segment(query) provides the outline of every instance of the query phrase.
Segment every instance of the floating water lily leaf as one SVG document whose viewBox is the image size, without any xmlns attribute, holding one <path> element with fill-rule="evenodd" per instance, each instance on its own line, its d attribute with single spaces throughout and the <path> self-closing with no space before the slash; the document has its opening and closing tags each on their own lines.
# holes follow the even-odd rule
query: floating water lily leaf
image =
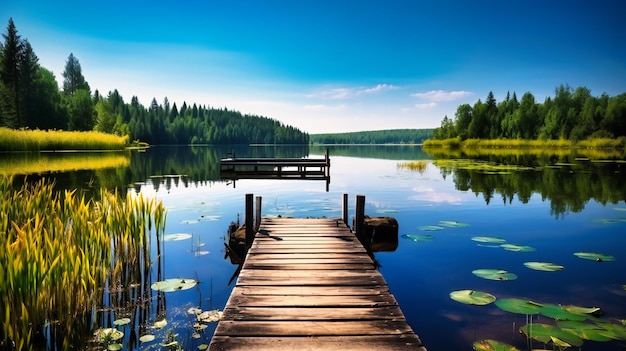
<svg viewBox="0 0 626 351">
<path fill-rule="evenodd" d="M 180 223 L 183 224 L 195 224 L 199 223 L 199 220 L 195 219 L 191 219 L 187 220 L 181 220 Z"/>
<path fill-rule="evenodd" d="M 617 340 L 626 340 L 626 325 L 623 320 L 622 323 L 601 322 L 595 323 L 604 330 L 603 334 Z"/>
<path fill-rule="evenodd" d="M 202 344 L 198 346 L 199 351 L 200 350 L 204 350 L 208 349 L 209 345 L 205 344 Z"/>
<path fill-rule="evenodd" d="M 428 225 L 424 226 L 421 226 L 417 228 L 421 231 L 436 231 L 443 230 L 444 228 L 440 226 Z"/>
<path fill-rule="evenodd" d="M 505 270 L 493 269 L 478 269 L 471 272 L 477 276 L 485 279 L 494 280 L 500 280 L 504 281 L 513 280 L 517 279 L 517 275 L 516 275 Z"/>
<path fill-rule="evenodd" d="M 458 228 L 465 227 L 469 227 L 470 225 L 470 224 L 458 222 L 456 221 L 439 221 L 438 225 L 445 227 Z"/>
<path fill-rule="evenodd" d="M 510 298 L 508 299 L 501 299 L 495 302 L 495 305 L 501 309 L 508 312 L 527 315 L 539 314 L 541 309 L 543 305 L 529 300 L 525 300 L 516 298 Z"/>
<path fill-rule="evenodd" d="M 408 234 L 404 234 L 400 237 L 416 242 L 428 242 L 434 240 L 435 238 L 434 236 L 429 234 L 423 235 Z"/>
<path fill-rule="evenodd" d="M 523 334 L 536 340 L 544 343 L 555 342 L 555 344 L 564 346 L 564 344 L 559 344 L 562 342 L 566 343 L 570 346 L 580 347 L 583 343 L 582 338 L 570 331 L 562 329 L 557 326 L 537 323 L 528 324 L 520 328 L 520 330 Z M 558 341 L 554 342 L 556 338 Z"/>
<path fill-rule="evenodd" d="M 602 312 L 600 308 L 598 307 L 583 307 L 571 305 L 566 305 L 568 306 L 562 306 L 565 310 L 571 313 L 581 315 L 588 315 L 601 314 Z"/>
<path fill-rule="evenodd" d="M 130 323 L 131 321 L 131 319 L 129 318 L 123 318 L 113 321 L 113 324 L 117 326 L 125 325 Z"/>
<path fill-rule="evenodd" d="M 555 263 L 543 262 L 525 262 L 524 265 L 528 268 L 535 270 L 552 272 L 553 271 L 557 271 L 562 270 L 565 268 L 563 266 L 554 264 Z"/>
<path fill-rule="evenodd" d="M 118 343 L 116 343 L 108 345 L 107 349 L 111 351 L 117 351 L 122 349 L 123 345 Z"/>
<path fill-rule="evenodd" d="M 542 304 L 542 307 L 540 309 L 540 313 L 545 316 L 551 318 L 558 320 L 583 321 L 588 317 L 582 314 L 578 314 L 572 313 L 568 311 L 563 307 L 559 305 L 551 304 Z"/>
<path fill-rule="evenodd" d="M 97 330 L 95 334 L 98 339 L 102 340 L 109 339 L 114 341 L 123 338 L 124 334 L 123 332 L 118 330 L 114 328 L 102 328 Z"/>
<path fill-rule="evenodd" d="M 192 238 L 192 234 L 186 233 L 173 233 L 175 234 L 170 234 L 164 235 L 162 240 L 165 241 L 179 241 L 186 240 Z"/>
<path fill-rule="evenodd" d="M 153 327 L 159 329 L 163 328 L 163 327 L 167 326 L 167 320 L 165 319 L 158 321 L 155 322 Z"/>
<path fill-rule="evenodd" d="M 160 346 L 165 347 L 167 348 L 176 346 L 178 345 L 178 341 L 172 341 L 166 344 L 161 343 Z"/>
<path fill-rule="evenodd" d="M 209 311 L 205 311 L 198 315 L 197 316 L 198 321 L 204 322 L 207 323 L 216 322 L 220 320 L 222 318 L 223 312 L 222 312 L 218 310 L 211 310 Z"/>
<path fill-rule="evenodd" d="M 191 334 L 192 338 L 197 339 L 201 338 L 201 335 L 199 333 L 195 332 Z"/>
<path fill-rule="evenodd" d="M 609 261 L 613 261 L 616 259 L 612 256 L 603 254 L 586 252 L 578 252 L 574 253 L 574 255 L 580 258 L 597 261 L 598 262 Z"/>
<path fill-rule="evenodd" d="M 495 301 L 496 297 L 488 293 L 472 290 L 458 290 L 450 293 L 450 298 L 458 302 L 466 304 L 479 305 L 486 305 Z"/>
<path fill-rule="evenodd" d="M 582 339 L 594 341 L 603 342 L 609 341 L 613 339 L 612 337 L 608 335 L 610 333 L 605 329 L 601 328 L 600 326 L 579 321 L 558 321 L 557 325 L 562 329 L 575 334 L 582 338 Z"/>
<path fill-rule="evenodd" d="M 480 340 L 473 343 L 474 350 L 479 351 L 520 351 L 516 347 L 497 341 L 489 339 L 484 340 Z"/>
<path fill-rule="evenodd" d="M 142 342 L 150 342 L 154 340 L 155 340 L 155 336 L 150 334 L 147 334 L 142 336 L 138 339 Z"/>
<path fill-rule="evenodd" d="M 504 249 L 509 251 L 520 252 L 531 252 L 536 250 L 532 247 L 523 245 L 507 244 L 501 244 L 503 245 L 499 245 Z"/>
<path fill-rule="evenodd" d="M 487 243 L 502 244 L 506 242 L 506 240 L 501 238 L 496 237 L 482 236 L 474 236 L 476 237 L 472 237 L 471 240 L 483 243 Z"/>
<path fill-rule="evenodd" d="M 151 289 L 166 292 L 170 292 L 186 290 L 196 286 L 197 282 L 192 279 L 185 279 L 176 278 L 172 279 L 168 279 L 151 284 Z"/>
</svg>

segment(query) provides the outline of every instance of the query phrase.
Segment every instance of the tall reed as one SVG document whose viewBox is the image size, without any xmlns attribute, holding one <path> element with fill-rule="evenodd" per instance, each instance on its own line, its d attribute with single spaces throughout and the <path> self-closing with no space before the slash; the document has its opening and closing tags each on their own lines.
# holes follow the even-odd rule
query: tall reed
<svg viewBox="0 0 626 351">
<path fill-rule="evenodd" d="M 16 191 L 12 189 L 12 178 L 0 177 L 0 233 L 0 267 L 7 267 L 0 270 L 0 315 L 3 321 L 0 340 L 8 344 L 15 343 L 16 350 L 28 350 L 41 349 L 43 345 L 50 344 L 46 337 L 56 340 L 54 344 L 57 349 L 69 349 L 91 325 L 84 326 L 85 322 L 89 323 L 92 309 L 101 301 L 101 295 L 109 274 L 124 261 L 137 262 L 133 253 L 119 254 L 124 251 L 140 252 L 148 243 L 153 223 L 158 236 L 163 232 L 166 214 L 161 202 L 130 193 L 122 195 L 101 190 L 100 200 L 89 200 L 75 195 L 75 191 L 56 192 L 53 183 L 42 180 L 30 185 L 26 184 Z"/>
<path fill-rule="evenodd" d="M 56 150 L 121 150 L 127 147 L 129 143 L 129 136 L 120 136 L 92 131 L 85 132 L 73 131 L 53 131 L 31 130 L 15 130 L 1 127 L 0 130 L 0 151 L 33 151 Z"/>
</svg>

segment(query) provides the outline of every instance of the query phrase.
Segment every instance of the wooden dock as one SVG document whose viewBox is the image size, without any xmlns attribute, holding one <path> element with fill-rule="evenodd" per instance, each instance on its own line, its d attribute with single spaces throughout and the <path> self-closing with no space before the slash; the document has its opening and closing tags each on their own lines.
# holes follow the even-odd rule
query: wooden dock
<svg viewBox="0 0 626 351">
<path fill-rule="evenodd" d="M 374 262 L 355 235 L 342 219 L 299 219 L 263 218 L 248 252 L 237 282 L 231 294 L 210 344 L 209 350 L 414 350 L 425 351 L 421 341 L 408 324 L 401 310 Z"/>
<path fill-rule="evenodd" d="M 327 192 L 330 181 L 330 158 L 327 150 L 324 158 L 238 158 L 234 157 L 226 158 L 220 160 L 220 178 L 235 181 L 241 179 L 268 179 L 321 180 L 326 181 L 327 187 Z"/>
</svg>

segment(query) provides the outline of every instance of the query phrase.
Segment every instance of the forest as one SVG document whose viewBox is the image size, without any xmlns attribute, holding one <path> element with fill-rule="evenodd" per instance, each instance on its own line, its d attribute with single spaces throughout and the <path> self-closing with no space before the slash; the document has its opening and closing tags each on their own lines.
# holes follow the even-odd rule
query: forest
<svg viewBox="0 0 626 351">
<path fill-rule="evenodd" d="M 337 133 L 321 134 L 311 134 L 309 138 L 312 144 L 421 144 L 432 136 L 432 129 L 394 129 L 392 130 L 364 131 L 360 132 Z"/>
<path fill-rule="evenodd" d="M 134 95 L 128 104 L 116 89 L 103 95 L 96 89 L 93 93 L 83 74 L 78 58 L 70 53 L 65 65 L 62 88 L 58 85 L 53 72 L 41 66 L 29 41 L 19 35 L 13 20 L 9 18 L 9 22 L 0 45 L 0 127 L 23 129 L 86 131 L 92 130 L 120 135 L 128 135 L 130 139 L 155 144 L 235 144 L 239 143 L 282 144 L 309 144 L 308 134 L 271 118 L 245 114 L 225 108 L 214 108 L 194 103 L 189 105 L 184 101 L 181 107 L 170 103 L 166 96 L 160 104 L 154 97 L 148 107 L 141 105 Z"/>
<path fill-rule="evenodd" d="M 611 97 L 604 93 L 597 97 L 592 95 L 590 89 L 584 87 L 572 88 L 568 85 L 561 85 L 556 88 L 554 97 L 547 97 L 543 103 L 537 102 L 532 93 L 527 91 L 519 101 L 516 94 L 507 93 L 505 100 L 498 103 L 490 90 L 484 103 L 480 99 L 473 105 L 463 104 L 458 107 L 453 119 L 444 117 L 439 128 L 433 130 L 433 139 L 443 139 L 458 138 L 462 140 L 471 139 L 563 139 L 574 141 L 589 139 L 617 138 L 626 136 L 626 93 Z"/>
</svg>

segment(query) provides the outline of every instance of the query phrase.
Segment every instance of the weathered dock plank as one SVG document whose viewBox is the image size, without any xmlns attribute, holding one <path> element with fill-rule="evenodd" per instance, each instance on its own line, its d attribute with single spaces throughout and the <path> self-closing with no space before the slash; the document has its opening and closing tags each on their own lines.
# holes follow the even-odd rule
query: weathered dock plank
<svg viewBox="0 0 626 351">
<path fill-rule="evenodd" d="M 342 221 L 323 219 L 279 219 L 264 219 L 249 250 L 239 276 L 211 342 L 210 350 L 425 350 L 419 338 L 408 324 L 395 298 L 372 260 L 357 238 Z"/>
</svg>

